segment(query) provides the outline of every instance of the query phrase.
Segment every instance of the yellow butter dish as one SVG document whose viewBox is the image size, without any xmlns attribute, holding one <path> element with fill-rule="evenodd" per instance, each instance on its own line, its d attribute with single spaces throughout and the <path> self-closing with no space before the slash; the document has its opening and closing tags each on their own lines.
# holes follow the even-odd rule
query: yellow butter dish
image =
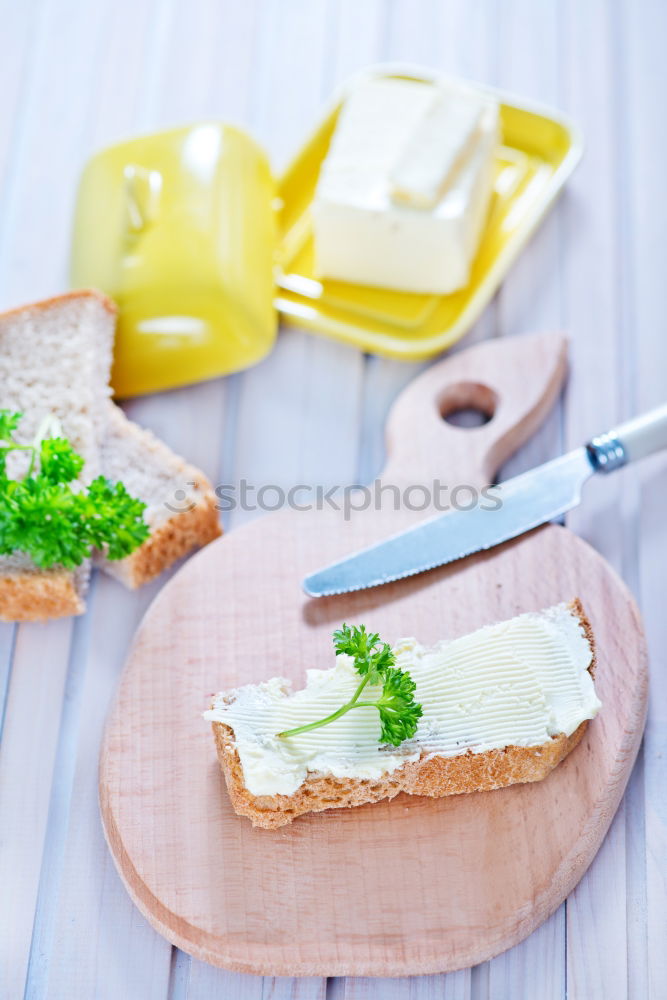
<svg viewBox="0 0 667 1000">
<path fill-rule="evenodd" d="M 368 352 L 405 360 L 420 360 L 434 355 L 451 346 L 466 333 L 493 296 L 518 253 L 523 248 L 580 159 L 583 144 L 578 130 L 566 117 L 550 110 L 531 106 L 492 88 L 471 85 L 500 104 L 500 142 L 497 150 L 490 210 L 467 286 L 449 295 L 419 294 L 321 279 L 316 275 L 311 209 L 322 164 L 326 156 L 340 111 L 348 97 L 371 80 L 386 78 L 416 81 L 428 85 L 438 82 L 461 85 L 438 73 L 403 65 L 384 65 L 369 68 L 348 81 L 337 98 L 280 179 L 279 255 L 277 308 L 294 324 L 348 342 Z"/>
<path fill-rule="evenodd" d="M 573 125 L 555 112 L 529 107 L 488 88 L 449 81 L 448 86 L 466 86 L 488 96 L 499 109 L 500 141 L 492 168 L 492 196 L 481 240 L 466 286 L 448 295 L 420 294 L 317 278 L 315 269 L 311 209 L 321 170 L 342 105 L 360 86 L 386 78 L 412 81 L 427 86 L 446 80 L 439 74 L 404 66 L 379 66 L 366 70 L 347 83 L 284 174 L 274 181 L 266 154 L 252 138 L 236 127 L 219 123 L 203 123 L 129 140 L 94 155 L 83 172 L 77 199 L 71 261 L 72 286 L 98 286 L 119 304 L 119 319 L 112 382 L 116 396 L 124 397 L 175 387 L 239 370 L 261 359 L 273 346 L 279 312 L 295 325 L 348 342 L 370 352 L 406 360 L 425 359 L 449 347 L 469 329 L 493 295 L 507 271 L 563 185 L 581 155 L 581 140 Z"/>
<path fill-rule="evenodd" d="M 124 397 L 175 387 L 235 371 L 256 362 L 272 348 L 278 326 L 274 304 L 275 188 L 266 153 L 247 135 L 235 127 L 217 123 L 202 123 L 124 142 L 99 153 L 88 162 L 81 179 L 76 208 L 70 278 L 74 287 L 97 286 L 118 302 L 119 314 L 112 382 L 116 396 Z"/>
</svg>

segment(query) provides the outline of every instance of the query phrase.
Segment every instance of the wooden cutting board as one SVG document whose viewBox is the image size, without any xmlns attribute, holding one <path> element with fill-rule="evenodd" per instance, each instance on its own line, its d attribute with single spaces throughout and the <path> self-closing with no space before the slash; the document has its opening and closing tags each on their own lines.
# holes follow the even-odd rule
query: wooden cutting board
<svg viewBox="0 0 667 1000">
<path fill-rule="evenodd" d="M 272 975 L 401 975 L 449 971 L 483 961 L 520 941 L 552 913 L 580 879 L 598 849 L 621 798 L 641 739 L 647 695 L 646 651 L 638 612 L 629 591 L 599 555 L 565 528 L 550 525 L 491 552 L 383 588 L 322 600 L 307 600 L 299 586 L 305 573 L 426 516 L 425 511 L 394 511 L 390 496 L 382 511 L 364 510 L 346 520 L 336 511 L 290 511 L 264 517 L 213 543 L 190 561 L 158 595 L 138 631 L 108 723 L 101 759 L 100 796 L 105 833 L 119 872 L 137 906 L 160 933 L 195 957 L 233 970 Z M 390 802 L 307 816 L 275 832 L 256 829 L 232 812 L 215 756 L 210 727 L 200 718 L 213 692 L 282 673 L 301 687 L 306 667 L 333 665 L 330 632 L 342 622 L 364 623 L 389 641 L 410 634 L 427 643 L 580 596 L 592 623 L 598 646 L 596 685 L 604 706 L 579 747 L 542 783 L 436 800 L 402 795 Z M 558 394 L 565 370 L 565 342 L 556 335 L 489 342 L 441 362 L 410 385 L 393 407 L 389 423 L 389 460 L 381 481 L 405 487 L 434 482 L 481 486 L 538 425 Z M 469 430 L 449 425 L 441 415 L 470 404 L 494 415 L 486 425 Z M 410 501 L 418 506 L 423 493 L 414 489 Z"/>
</svg>

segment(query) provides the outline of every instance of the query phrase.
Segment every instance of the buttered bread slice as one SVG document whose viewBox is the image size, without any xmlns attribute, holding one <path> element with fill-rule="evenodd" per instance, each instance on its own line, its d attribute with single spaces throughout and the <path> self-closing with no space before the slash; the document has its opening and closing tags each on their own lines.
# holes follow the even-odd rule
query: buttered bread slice
<svg viewBox="0 0 667 1000">
<path fill-rule="evenodd" d="M 256 826 L 272 828 L 284 825 L 303 813 L 378 801 L 404 792 L 435 797 L 497 788 L 516 783 L 541 780 L 579 743 L 588 722 L 600 708 L 593 681 L 595 658 L 592 632 L 579 600 L 535 613 L 531 612 L 426 649 L 414 639 L 401 639 L 392 647 L 396 667 L 409 673 L 416 686 L 414 697 L 423 710 L 414 736 L 396 746 L 380 743 L 381 719 L 373 704 L 356 708 L 323 727 L 291 736 L 277 735 L 332 714 L 352 697 L 360 679 L 351 657 L 341 652 L 330 670 L 308 670 L 306 687 L 293 693 L 289 682 L 280 678 L 218 694 L 205 717 L 212 722 L 218 755 L 235 812 L 249 817 Z"/>
</svg>

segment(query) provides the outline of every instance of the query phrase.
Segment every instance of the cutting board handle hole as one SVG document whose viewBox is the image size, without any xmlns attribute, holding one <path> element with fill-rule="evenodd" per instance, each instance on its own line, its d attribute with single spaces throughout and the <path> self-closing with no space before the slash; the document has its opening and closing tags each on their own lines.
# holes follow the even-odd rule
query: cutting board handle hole
<svg viewBox="0 0 667 1000">
<path fill-rule="evenodd" d="M 450 425 L 464 429 L 476 428 L 487 424 L 494 416 L 497 405 L 497 394 L 489 387 L 481 383 L 471 382 L 461 382 L 449 386 L 441 393 L 438 399 L 438 407 L 441 417 Z"/>
</svg>

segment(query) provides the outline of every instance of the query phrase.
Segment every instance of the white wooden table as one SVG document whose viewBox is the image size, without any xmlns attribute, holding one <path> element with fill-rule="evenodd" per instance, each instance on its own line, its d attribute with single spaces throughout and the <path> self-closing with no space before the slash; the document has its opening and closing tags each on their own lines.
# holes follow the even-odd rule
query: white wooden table
<svg viewBox="0 0 667 1000">
<path fill-rule="evenodd" d="M 565 328 L 571 336 L 572 373 L 563 406 L 505 471 L 514 472 L 555 455 L 619 419 L 667 399 L 664 237 L 667 226 L 665 195 L 667 4 L 658 0 L 39 0 L 0 0 L 0 307 L 16 304 L 65 289 L 70 223 L 77 174 L 93 149 L 131 134 L 207 117 L 241 122 L 260 137 L 278 168 L 301 140 L 333 86 L 359 67 L 378 60 L 408 59 L 495 84 L 569 111 L 584 128 L 588 150 L 567 192 L 511 273 L 498 297 L 463 343 L 546 328 Z M 665 660 L 666 459 L 660 456 L 589 489 L 585 504 L 568 522 L 610 560 L 635 591 L 643 608 L 652 656 L 652 692 L 647 735 L 624 802 L 590 871 L 560 910 L 522 945 L 480 967 L 450 975 L 408 980 L 270 980 L 227 973 L 191 960 L 154 933 L 127 897 L 104 845 L 97 806 L 96 775 L 100 734 L 131 635 L 159 583 L 133 596 L 102 575 L 94 578 L 86 617 L 42 626 L 0 627 L 0 997 L 4 1000 L 170 1000 L 224 998 L 456 998 L 460 1000 L 611 1000 L 667 997 L 667 674 Z M 369 480 L 381 465 L 383 420 L 389 404 L 417 367 L 371 358 L 330 341 L 285 328 L 270 359 L 240 375 L 130 403 L 128 411 L 203 468 L 215 482 L 334 484 Z M 229 518 L 229 530 L 250 514 L 238 511 Z"/>
</svg>

